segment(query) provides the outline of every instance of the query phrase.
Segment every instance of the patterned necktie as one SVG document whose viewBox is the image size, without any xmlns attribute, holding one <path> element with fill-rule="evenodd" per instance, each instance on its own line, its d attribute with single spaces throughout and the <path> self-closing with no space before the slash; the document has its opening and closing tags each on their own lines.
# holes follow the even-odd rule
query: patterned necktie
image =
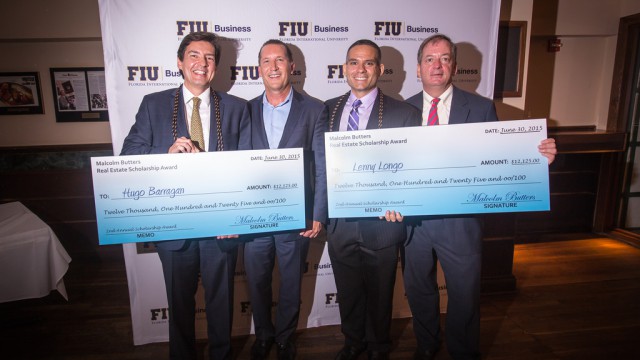
<svg viewBox="0 0 640 360">
<path fill-rule="evenodd" d="M 439 120 L 437 110 L 437 105 L 441 99 L 437 98 L 433 98 L 431 102 L 432 104 L 428 115 L 427 126 L 438 125 L 439 125 Z"/>
<path fill-rule="evenodd" d="M 193 109 L 191 119 L 190 132 L 192 141 L 199 149 L 204 151 L 204 138 L 201 119 L 200 117 L 199 108 L 201 101 L 197 96 L 192 99 L 193 103 Z"/>
<path fill-rule="evenodd" d="M 357 99 L 356 99 L 352 105 L 353 106 L 351 111 L 350 111 L 347 129 L 349 131 L 353 131 L 358 130 L 359 120 L 358 109 L 361 104 L 362 104 L 361 100 Z"/>
</svg>

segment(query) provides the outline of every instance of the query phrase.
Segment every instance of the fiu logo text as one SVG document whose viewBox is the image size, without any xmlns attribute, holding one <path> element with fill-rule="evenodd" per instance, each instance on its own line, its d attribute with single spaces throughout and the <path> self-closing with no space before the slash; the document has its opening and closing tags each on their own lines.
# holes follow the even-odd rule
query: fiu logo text
<svg viewBox="0 0 640 360">
<path fill-rule="evenodd" d="M 247 313 L 250 311 L 251 307 L 251 302 L 249 301 L 241 301 L 240 303 L 241 313 Z M 278 303 L 279 302 L 273 301 L 272 302 L 271 307 L 273 308 L 277 307 Z"/>
<path fill-rule="evenodd" d="M 231 66 L 231 80 L 234 81 L 239 79 L 244 80 L 258 80 L 259 76 L 258 66 Z"/>
<path fill-rule="evenodd" d="M 402 22 L 386 21 L 376 21 L 374 25 L 375 29 L 374 35 L 377 36 L 392 36 L 390 35 L 396 36 L 400 35 L 402 31 Z"/>
<path fill-rule="evenodd" d="M 337 77 L 339 79 L 344 79 L 343 65 L 329 65 L 327 66 L 328 70 L 328 74 L 327 79 L 333 79 Z"/>
<path fill-rule="evenodd" d="M 337 304 L 339 302 L 338 299 L 338 294 L 336 293 L 326 293 L 325 296 L 325 305 Z"/>
<path fill-rule="evenodd" d="M 127 66 L 128 74 L 128 81 L 157 81 L 159 77 L 159 66 Z"/>
<path fill-rule="evenodd" d="M 309 22 L 279 22 L 279 36 L 305 36 L 309 35 Z"/>
<path fill-rule="evenodd" d="M 208 21 L 176 21 L 177 29 L 177 36 L 181 36 L 185 35 L 185 31 L 187 33 L 204 31 L 208 31 Z"/>
<path fill-rule="evenodd" d="M 243 301 L 241 302 L 240 303 L 241 313 L 247 313 L 249 311 L 251 303 L 248 301 Z"/>
<path fill-rule="evenodd" d="M 168 308 L 160 308 L 158 309 L 150 309 L 151 315 L 151 321 L 167 320 L 168 318 Z"/>
</svg>

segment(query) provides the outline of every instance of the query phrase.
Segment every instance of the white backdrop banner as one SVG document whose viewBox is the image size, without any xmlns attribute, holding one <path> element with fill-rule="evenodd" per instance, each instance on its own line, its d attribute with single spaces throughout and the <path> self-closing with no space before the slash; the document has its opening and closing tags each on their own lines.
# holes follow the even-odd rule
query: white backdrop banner
<svg viewBox="0 0 640 360">
<path fill-rule="evenodd" d="M 179 86 L 183 82 L 177 67 L 177 49 L 184 36 L 193 31 L 211 31 L 222 37 L 222 55 L 213 84 L 214 89 L 227 92 L 248 100 L 262 94 L 263 86 L 257 68 L 259 47 L 268 39 L 278 39 L 290 44 L 296 65 L 293 82 L 296 89 L 324 101 L 347 92 L 348 88 L 341 66 L 344 62 L 349 45 L 359 39 L 373 39 L 381 48 L 385 72 L 378 83 L 384 93 L 403 100 L 422 90 L 416 71 L 418 47 L 422 40 L 436 33 L 447 34 L 458 46 L 458 72 L 453 80 L 459 87 L 492 98 L 493 92 L 500 0 L 467 1 L 406 0 L 401 2 L 374 0 L 366 2 L 280 0 L 277 6 L 267 1 L 245 0 L 228 1 L 214 0 L 190 0 L 179 2 L 167 0 L 98 0 L 99 4 L 112 140 L 115 154 L 119 154 L 143 96 L 147 94 Z M 125 244 L 124 249 L 131 303 L 134 344 L 168 341 L 168 313 L 160 262 L 156 254 L 143 244 Z M 330 262 L 323 242 L 314 240 L 311 245 L 303 287 L 303 305 L 300 328 L 339 323 L 335 286 Z M 241 258 L 236 276 L 234 335 L 245 334 L 251 331 L 251 312 Z M 394 317 L 410 317 L 399 270 L 394 307 Z M 206 337 L 204 309 L 199 301 L 198 337 Z"/>
</svg>

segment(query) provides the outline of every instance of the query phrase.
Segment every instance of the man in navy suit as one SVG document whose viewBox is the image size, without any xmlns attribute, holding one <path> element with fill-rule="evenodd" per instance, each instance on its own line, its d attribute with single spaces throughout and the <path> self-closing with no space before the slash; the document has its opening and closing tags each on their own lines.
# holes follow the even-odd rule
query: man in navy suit
<svg viewBox="0 0 640 360">
<path fill-rule="evenodd" d="M 339 308 L 345 342 L 344 346 L 337 355 L 336 360 L 356 359 L 367 349 L 369 359 L 388 359 L 391 344 L 390 333 L 393 294 L 398 260 L 398 251 L 406 235 L 405 224 L 377 218 L 350 218 L 346 219 L 330 219 L 327 232 L 328 250 L 332 264 L 339 300 Z M 326 101 L 330 114 L 330 131 L 344 131 L 370 129 L 402 127 L 419 125 L 420 117 L 416 109 L 405 103 L 384 95 L 377 86 L 377 80 L 385 70 L 381 60 L 381 51 L 377 44 L 369 40 L 358 40 L 348 48 L 344 72 L 351 90 L 343 96 Z M 357 116 L 357 124 L 352 123 Z"/>
<path fill-rule="evenodd" d="M 245 267 L 248 283 L 256 338 L 251 350 L 251 359 L 266 359 L 274 340 L 277 345 L 278 359 L 294 359 L 296 354 L 294 339 L 299 317 L 302 277 L 309 246 L 309 239 L 317 237 L 326 222 L 326 182 L 324 144 L 324 133 L 327 127 L 327 111 L 322 102 L 297 92 L 291 85 L 290 77 L 296 67 L 291 52 L 286 44 L 278 40 L 269 40 L 263 44 L 259 52 L 259 72 L 265 87 L 264 93 L 249 102 L 252 127 L 252 149 L 304 148 L 305 167 L 308 172 L 305 185 L 308 228 L 300 232 L 286 232 L 259 237 L 245 244 L 244 251 Z M 272 303 L 272 275 L 276 257 L 279 269 L 279 293 L 274 326 L 271 315 Z"/>
<path fill-rule="evenodd" d="M 438 259 L 446 276 L 448 299 L 445 334 L 448 352 L 453 359 L 479 359 L 480 305 L 481 252 L 482 248 L 482 227 L 479 219 L 471 215 L 457 216 L 432 216 L 406 220 L 410 225 L 410 236 L 405 245 L 403 260 L 405 289 L 413 316 L 413 327 L 418 346 L 413 359 L 433 359 L 439 348 L 441 340 L 439 296 L 436 272 Z M 423 125 L 428 125 L 433 99 L 436 103 L 438 125 L 498 121 L 494 104 L 490 100 L 462 90 L 452 85 L 452 80 L 456 70 L 456 46 L 446 35 L 437 34 L 424 40 L 419 48 L 417 72 L 424 89 L 406 101 L 418 108 L 423 114 Z M 555 140 L 546 138 L 539 146 L 539 151 L 552 162 L 556 153 Z"/>
<path fill-rule="evenodd" d="M 194 153 L 202 151 L 223 151 L 243 149 L 250 149 L 250 121 L 246 101 L 224 93 L 213 91 L 210 87 L 221 55 L 217 37 L 209 32 L 195 32 L 186 35 L 179 46 L 177 65 L 184 79 L 183 86 L 147 95 L 143 98 L 134 124 L 124 142 L 121 155 L 175 153 Z M 238 248 L 232 240 L 221 240 L 213 238 L 201 238 L 160 242 L 156 243 L 163 270 L 170 312 L 169 325 L 170 359 L 196 359 L 195 332 L 195 298 L 200 274 L 205 292 L 205 301 L 210 359 L 231 359 L 231 334 L 233 303 L 234 275 Z M 194 113 L 199 114 L 200 121 L 193 117 Z"/>
</svg>

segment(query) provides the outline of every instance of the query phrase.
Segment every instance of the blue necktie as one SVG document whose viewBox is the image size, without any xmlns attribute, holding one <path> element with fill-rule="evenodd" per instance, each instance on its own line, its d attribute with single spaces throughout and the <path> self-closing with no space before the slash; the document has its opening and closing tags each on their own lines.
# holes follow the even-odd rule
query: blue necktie
<svg viewBox="0 0 640 360">
<path fill-rule="evenodd" d="M 348 122 L 347 130 L 349 131 L 353 131 L 358 130 L 359 121 L 358 108 L 362 103 L 360 99 L 356 99 L 352 105 L 353 106 L 351 111 L 350 112 Z"/>
</svg>

